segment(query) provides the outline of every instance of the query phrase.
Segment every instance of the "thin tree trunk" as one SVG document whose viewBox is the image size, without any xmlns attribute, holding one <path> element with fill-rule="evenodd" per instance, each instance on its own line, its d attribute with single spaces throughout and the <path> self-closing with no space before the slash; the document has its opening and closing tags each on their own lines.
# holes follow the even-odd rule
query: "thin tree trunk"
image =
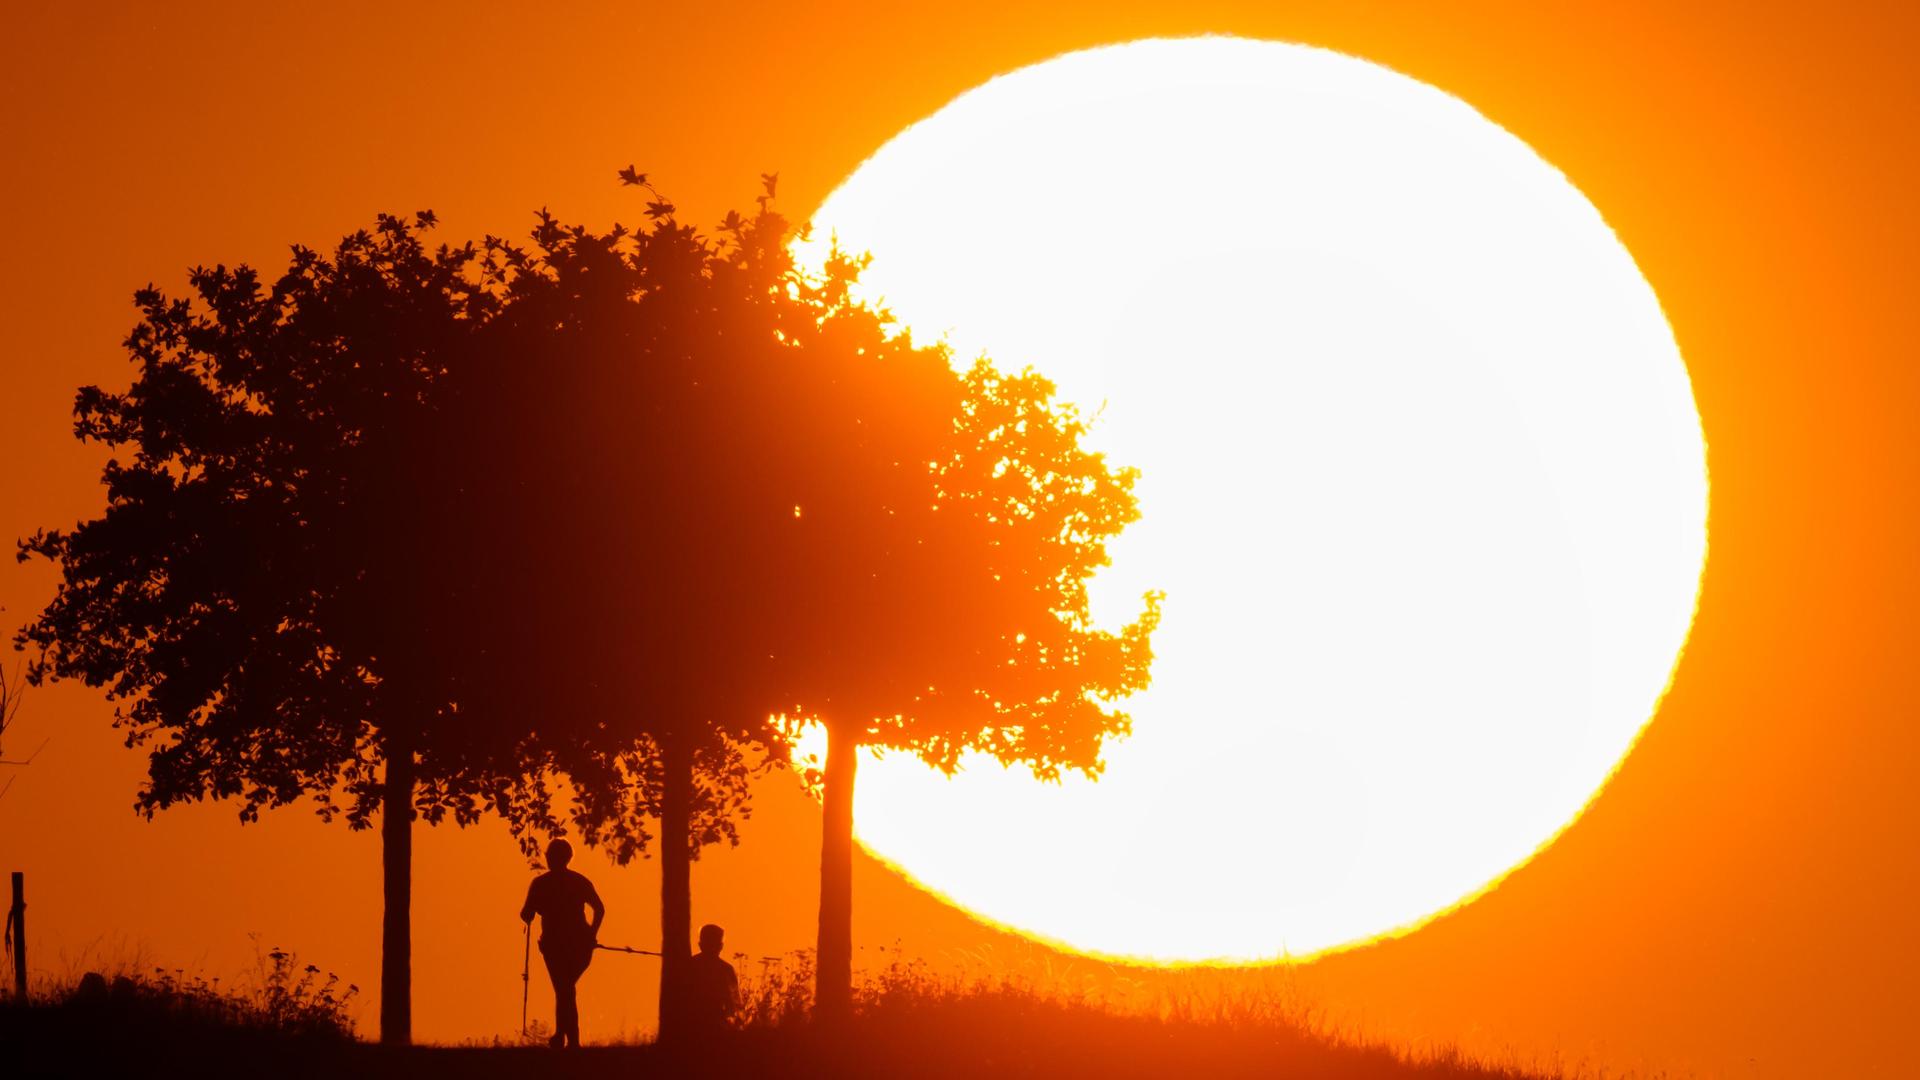
<svg viewBox="0 0 1920 1080">
<path fill-rule="evenodd" d="M 691 913 L 690 867 L 691 859 L 691 807 L 693 792 L 693 752 L 684 741 L 668 740 L 663 749 L 664 784 L 660 817 L 661 877 L 661 970 L 659 1023 L 659 1040 L 665 1043 L 681 1038 L 684 1026 L 686 973 L 690 965 Z"/>
<path fill-rule="evenodd" d="M 415 764 L 410 743 L 389 735 L 385 744 L 386 759 L 382 808 L 382 846 L 384 899 L 381 985 L 380 1042 L 391 1045 L 407 1045 L 411 1037 L 410 965 L 411 827 L 414 817 Z"/>
<path fill-rule="evenodd" d="M 851 1014 L 853 802 L 859 744 L 849 732 L 830 733 L 825 773 L 815 1004 L 816 1015 L 828 1023 L 844 1019 Z"/>
</svg>

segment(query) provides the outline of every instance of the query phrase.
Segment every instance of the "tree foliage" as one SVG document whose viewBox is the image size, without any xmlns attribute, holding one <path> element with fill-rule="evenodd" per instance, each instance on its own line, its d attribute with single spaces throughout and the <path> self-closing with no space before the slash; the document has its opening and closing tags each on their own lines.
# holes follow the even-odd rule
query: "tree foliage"
<svg viewBox="0 0 1920 1080">
<path fill-rule="evenodd" d="M 80 391 L 75 432 L 112 449 L 102 516 L 24 540 L 20 556 L 53 559 L 64 574 L 57 596 L 21 636 L 45 651 L 33 677 L 73 677 L 106 689 L 130 744 L 149 750 L 141 811 L 206 797 L 238 799 L 243 819 L 309 795 L 322 815 L 362 827 L 387 806 L 390 914 L 405 911 L 406 820 L 502 814 L 524 838 L 558 824 L 549 775 L 566 777 L 572 828 L 623 862 L 663 844 L 666 992 L 687 932 L 685 863 L 711 842 L 737 841 L 751 764 L 781 761 L 792 724 L 824 721 L 847 767 L 830 771 L 823 885 L 846 877 L 854 748 L 908 751 L 947 771 L 973 750 L 1051 779 L 1070 769 L 1097 774 L 1104 740 L 1127 730 L 1121 699 L 1146 684 L 1157 597 L 1118 631 L 1092 624 L 1086 586 L 1136 509 L 1132 474 L 1082 445 L 1087 424 L 1041 375 L 978 361 L 958 370 L 944 346 L 923 346 L 851 292 L 865 261 L 837 252 L 818 274 L 795 266 L 770 175 L 753 215 L 729 214 L 711 235 L 694 228 L 634 169 L 620 178 L 647 193 L 643 226 L 596 231 L 541 212 L 527 241 L 426 247 L 432 216 L 384 217 L 325 256 L 302 247 L 270 288 L 248 267 L 194 269 L 188 299 L 141 290 L 141 320 L 125 343 L 138 373 L 127 392 Z M 822 991 L 843 993 L 850 900 L 823 893 Z M 406 951 L 404 926 L 388 925 L 389 953 Z"/>
<path fill-rule="evenodd" d="M 126 392 L 84 387 L 76 399 L 76 435 L 114 452 L 103 473 L 106 511 L 71 528 L 41 531 L 21 544 L 21 554 L 56 561 L 64 575 L 57 596 L 21 636 L 46 651 L 34 677 L 72 677 L 106 689 L 129 745 L 149 748 L 149 775 L 137 803 L 148 814 L 182 800 L 236 797 L 243 817 L 311 795 L 321 815 L 364 827 L 381 801 L 376 773 L 385 730 L 404 727 L 420 735 L 422 814 L 471 821 L 485 806 L 494 779 L 426 735 L 445 717 L 439 695 L 404 664 L 395 629 L 409 620 L 380 588 L 398 574 L 391 555 L 395 532 L 377 482 L 407 433 L 431 408 L 440 381 L 499 302 L 473 279 L 474 247 L 427 249 L 419 234 L 433 223 L 424 213 L 412 222 L 383 214 L 374 230 L 352 233 L 329 256 L 296 246 L 288 271 L 267 288 L 251 268 L 198 267 L 189 274 L 192 297 L 173 299 L 150 285 L 135 296 L 143 317 L 124 342 L 138 374 Z"/>
<path fill-rule="evenodd" d="M 1131 474 L 1081 446 L 1086 424 L 1035 372 L 1004 373 L 984 359 L 958 372 L 945 348 L 922 346 L 851 293 L 864 262 L 838 253 L 818 275 L 794 265 L 789 224 L 771 208 L 772 177 L 754 215 L 729 214 L 711 237 L 685 224 L 635 169 L 621 178 L 648 192 L 646 225 L 598 232 L 543 215 L 527 246 L 488 244 L 510 279 L 489 362 L 469 367 L 443 415 L 464 427 L 436 439 L 465 506 L 497 509 L 491 527 L 460 530 L 488 537 L 493 550 L 457 576 L 488 581 L 491 605 L 462 619 L 477 647 L 447 655 L 492 661 L 468 680 L 473 707 L 594 718 L 549 725 L 541 749 L 572 781 L 575 828 L 622 860 L 646 849 L 650 820 L 663 831 L 667 912 L 684 903 L 675 868 L 709 842 L 737 839 L 748 756 L 784 752 L 768 718 L 827 721 L 840 742 L 908 750 L 947 770 L 972 749 L 1055 778 L 1063 768 L 1097 773 L 1102 740 L 1126 729 L 1117 701 L 1145 683 L 1156 600 L 1117 633 L 1091 625 L 1085 583 L 1106 560 L 1105 542 L 1135 517 Z M 672 955 L 685 920 L 670 913 L 664 949 Z"/>
<path fill-rule="evenodd" d="M 427 248 L 421 236 L 435 221 L 423 212 L 410 221 L 389 215 L 343 239 L 330 255 L 296 246 L 288 270 L 268 287 L 248 266 L 193 269 L 189 296 L 175 299 L 150 286 L 135 295 L 142 317 L 125 342 L 137 376 L 124 393 L 86 386 L 76 396 L 76 435 L 109 448 L 104 513 L 67 529 L 41 531 L 21 544 L 21 556 L 52 559 L 63 575 L 54 599 L 20 636 L 44 651 L 32 677 L 73 677 L 106 690 L 129 745 L 147 748 L 149 773 L 135 803 L 147 815 L 184 800 L 236 798 L 243 821 L 307 795 L 323 817 L 364 829 L 382 811 L 386 901 L 382 991 L 382 1038 L 408 1040 L 411 820 L 472 822 L 491 805 L 521 822 L 544 812 L 544 790 L 527 780 L 525 723 L 483 731 L 456 707 L 437 657 L 450 599 L 431 592 L 437 578 L 414 574 L 425 539 L 403 513 L 412 437 L 437 407 L 442 386 L 501 307 L 475 246 Z"/>
<path fill-rule="evenodd" d="M 739 393 L 773 337 L 756 305 L 770 300 L 759 262 L 786 232 L 770 208 L 751 218 L 731 214 L 716 239 L 678 222 L 656 193 L 646 227 L 598 232 L 542 214 L 526 244 L 488 239 L 483 255 L 502 280 L 501 307 L 473 361 L 454 374 L 419 453 L 434 481 L 406 499 L 438 558 L 420 557 L 423 570 L 446 579 L 428 591 L 459 596 L 447 634 L 464 647 L 437 651 L 461 712 L 505 722 L 510 715 L 539 715 L 534 737 L 543 762 L 572 779 L 572 826 L 621 862 L 648 851 L 647 819 L 660 816 L 666 744 L 686 746 L 696 773 L 689 838 L 693 849 L 737 837 L 749 754 L 777 756 L 784 744 L 769 723 L 771 690 L 753 657 L 762 639 L 748 568 L 764 557 L 782 523 L 750 481 L 769 445 L 750 434 L 767 414 Z"/>
<path fill-rule="evenodd" d="M 1137 517 L 1133 470 L 1115 467 L 1083 444 L 1087 422 L 1031 369 L 1009 374 L 983 357 L 957 373 L 944 346 L 920 347 L 883 312 L 850 302 L 849 290 L 864 262 L 835 254 L 821 279 L 801 287 L 819 315 L 792 328 L 789 341 L 806 359 L 803 385 L 785 389 L 798 402 L 786 470 L 778 478 L 795 505 L 798 538 L 768 584 L 793 719 L 821 721 L 828 728 L 817 1003 L 826 1015 L 844 1014 L 850 1003 L 852 792 L 861 747 L 906 751 L 949 773 L 970 750 L 1051 780 L 1067 769 L 1098 775 L 1104 741 L 1129 730 L 1122 699 L 1147 685 L 1160 598 L 1147 594 L 1137 619 L 1114 631 L 1094 625 L 1089 609 L 1088 582 L 1108 561 L 1107 542 Z"/>
</svg>

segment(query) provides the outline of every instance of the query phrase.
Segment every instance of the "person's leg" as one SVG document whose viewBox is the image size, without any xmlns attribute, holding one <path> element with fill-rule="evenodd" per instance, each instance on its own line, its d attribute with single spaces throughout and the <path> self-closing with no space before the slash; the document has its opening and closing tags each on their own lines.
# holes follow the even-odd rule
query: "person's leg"
<svg viewBox="0 0 1920 1080">
<path fill-rule="evenodd" d="M 571 976 L 566 982 L 564 991 L 561 990 L 559 1030 L 570 1045 L 577 1047 L 580 1043 L 577 997 L 577 985 Z"/>
<path fill-rule="evenodd" d="M 579 1047 L 581 1043 L 577 998 L 577 984 L 590 964 L 593 954 L 592 946 L 586 946 L 574 959 L 576 963 L 569 969 L 568 989 L 567 993 L 569 1021 L 565 1031 L 573 1046 Z"/>
<path fill-rule="evenodd" d="M 577 975 L 563 950 L 555 949 L 550 951 L 543 947 L 543 959 L 547 968 L 554 994 L 555 1006 L 555 1032 L 549 1043 L 556 1047 L 563 1045 L 570 1034 L 577 1041 L 578 1024 L 575 985 Z"/>
</svg>

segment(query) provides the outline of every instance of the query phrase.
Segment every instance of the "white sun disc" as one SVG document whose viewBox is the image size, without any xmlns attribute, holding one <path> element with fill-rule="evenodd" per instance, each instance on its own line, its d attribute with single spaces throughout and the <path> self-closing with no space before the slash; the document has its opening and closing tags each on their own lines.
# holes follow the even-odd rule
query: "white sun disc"
<svg viewBox="0 0 1920 1080">
<path fill-rule="evenodd" d="M 1096 614 L 1109 626 L 1133 616 L 1146 589 L 1167 592 L 1152 688 L 1130 701 L 1135 734 L 1108 746 L 1104 776 L 1047 785 L 975 758 L 950 780 L 900 755 L 862 764 L 855 808 L 860 841 L 919 882 L 986 918 L 1084 951 L 1166 960 L 1299 956 L 1402 928 L 1473 895 L 1527 858 L 1582 810 L 1652 715 L 1687 635 L 1706 548 L 1705 447 L 1685 368 L 1653 292 L 1600 214 L 1565 177 L 1516 138 L 1445 92 L 1354 57 L 1282 43 L 1205 38 L 1147 41 L 1067 55 L 990 81 L 890 140 L 823 204 L 800 257 L 817 265 L 829 238 L 874 256 L 862 292 L 884 300 L 923 341 L 946 335 L 962 363 L 983 350 L 1005 367 L 1035 366 L 1096 421 L 1091 440 L 1119 463 L 1140 467 L 1140 511 L 1095 584 Z"/>
</svg>

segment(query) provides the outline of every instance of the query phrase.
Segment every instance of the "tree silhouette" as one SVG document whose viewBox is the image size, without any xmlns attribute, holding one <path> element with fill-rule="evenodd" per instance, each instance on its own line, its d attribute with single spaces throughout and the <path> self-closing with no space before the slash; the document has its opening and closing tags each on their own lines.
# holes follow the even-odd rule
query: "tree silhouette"
<svg viewBox="0 0 1920 1080">
<path fill-rule="evenodd" d="M 177 802 L 236 797 L 243 821 L 308 795 L 322 818 L 366 829 L 381 815 L 384 885 L 381 1039 L 410 1040 L 411 821 L 471 823 L 491 804 L 519 822 L 537 818 L 542 796 L 510 754 L 524 741 L 516 732 L 479 733 L 453 706 L 428 633 L 441 598 L 399 587 L 421 563 L 405 520 L 407 453 L 443 379 L 498 307 L 473 247 L 426 249 L 418 234 L 435 223 L 425 211 L 410 222 L 383 214 L 375 229 L 346 236 L 330 256 L 296 246 L 289 269 L 268 289 L 248 266 L 193 269 L 191 299 L 172 299 L 150 286 L 135 295 L 143 317 L 125 342 L 138 376 L 122 394 L 85 386 L 76 400 L 76 435 L 115 450 L 102 475 L 108 501 L 101 517 L 23 540 L 20 555 L 50 558 L 64 575 L 54 599 L 20 635 L 45 651 L 32 676 L 75 678 L 107 690 L 128 745 L 151 748 L 136 807 L 148 816 Z"/>
<path fill-rule="evenodd" d="M 757 483 L 766 456 L 779 452 L 771 400 L 757 390 L 757 368 L 774 359 L 778 274 L 762 268 L 764 258 L 785 267 L 785 227 L 763 201 L 756 216 L 730 215 L 712 239 L 677 221 L 672 205 L 649 188 L 648 222 L 598 233 L 542 213 L 528 244 L 488 241 L 483 257 L 507 284 L 472 361 L 450 375 L 419 458 L 441 482 L 413 503 L 419 533 L 444 556 L 420 572 L 447 578 L 428 593 L 459 597 L 441 656 L 459 708 L 482 730 L 505 729 L 514 713 L 542 716 L 530 754 L 571 780 L 573 825 L 621 864 L 650 851 L 649 818 L 657 823 L 662 871 L 661 1036 L 678 1037 L 692 930 L 690 864 L 707 844 L 738 839 L 736 821 L 747 813 L 748 760 L 780 761 L 785 744 L 770 722 L 778 700 L 750 568 L 764 561 L 790 512 Z"/>
<path fill-rule="evenodd" d="M 704 845 L 737 838 L 750 759 L 782 760 L 777 720 L 822 719 L 831 733 L 823 842 L 819 1004 L 827 1016 L 845 1013 L 851 975 L 851 800 L 858 747 L 903 749 L 949 771 L 971 749 L 1051 778 L 1068 768 L 1097 773 L 1102 739 L 1126 729 L 1117 699 L 1145 684 L 1158 599 L 1118 633 L 1092 626 L 1085 589 L 1111 538 L 1135 516 L 1131 475 L 1080 446 L 1085 425 L 1038 374 L 1005 375 L 984 360 L 957 374 L 945 349 L 920 347 L 848 292 L 864 264 L 837 254 L 818 277 L 795 269 L 769 175 L 757 214 L 730 214 L 711 238 L 678 221 L 674 207 L 630 169 L 621 178 L 650 192 L 647 227 L 597 233 L 541 213 L 530 243 L 424 248 L 430 213 L 346 237 L 329 259 L 303 248 L 269 291 L 247 267 L 194 270 L 195 301 L 138 293 L 143 319 L 126 342 L 140 373 L 128 392 L 80 391 L 75 432 L 132 456 L 106 465 L 104 515 L 21 543 L 62 569 L 59 593 L 21 637 L 45 650 L 33 677 L 73 677 L 107 689 L 130 745 L 149 744 L 149 777 L 136 803 L 147 814 L 186 799 L 238 797 L 243 821 L 305 795 L 358 829 L 381 813 L 385 875 L 381 1038 L 407 1041 L 411 823 L 500 813 L 523 837 L 557 825 L 544 776 L 566 774 L 581 837 L 624 862 L 647 851 L 657 821 L 662 861 L 662 1036 L 676 1037 L 691 934 L 690 864 Z"/>
<path fill-rule="evenodd" d="M 807 297 L 817 314 L 791 329 L 805 379 L 835 392 L 808 396 L 797 386 L 785 392 L 809 405 L 797 421 L 785 481 L 793 491 L 799 538 L 771 591 L 785 597 L 779 651 L 787 660 L 794 717 L 818 718 L 830 733 L 825 771 L 816 1007 L 830 1021 L 850 1006 L 852 805 L 858 752 L 864 746 L 909 752 L 950 773 L 965 751 L 979 751 L 1052 780 L 1067 768 L 1097 775 L 1104 738 L 1126 733 L 1128 720 L 1116 702 L 1147 684 L 1159 597 L 1149 594 L 1137 619 L 1116 633 L 1098 629 L 1089 617 L 1087 582 L 1107 562 L 1106 543 L 1137 516 L 1131 469 L 1117 469 L 1081 444 L 1087 425 L 1037 373 L 1004 374 L 983 358 L 957 374 L 945 347 L 918 347 L 906 333 L 893 333 L 886 313 L 851 303 L 847 292 L 864 263 L 836 255 Z"/>
<path fill-rule="evenodd" d="M 500 248 L 515 275 L 510 298 L 488 333 L 512 335 L 497 372 L 472 367 L 473 400 L 446 409 L 469 430 L 443 440 L 480 484 L 506 485 L 470 505 L 516 508 L 493 535 L 500 563 L 523 553 L 492 611 L 471 615 L 489 643 L 453 655 L 520 657 L 491 671 L 546 671 L 535 699 L 522 678 L 471 695 L 483 708 L 546 709 L 549 720 L 542 748 L 573 781 L 576 825 L 622 862 L 645 849 L 644 818 L 658 820 L 662 863 L 662 1038 L 677 1036 L 680 977 L 690 952 L 689 863 L 705 844 L 729 838 L 745 808 L 744 758 L 757 747 L 781 753 L 767 716 L 823 717 L 832 732 L 824 842 L 820 1002 L 828 1015 L 844 1006 L 849 982 L 852 756 L 861 744 L 909 750 L 948 770 L 971 748 L 1053 778 L 1065 767 L 1097 772 L 1101 739 L 1126 727 L 1113 701 L 1145 684 L 1156 599 L 1122 632 L 1100 632 L 1087 619 L 1086 579 L 1105 561 L 1105 541 L 1133 518 L 1132 475 L 1079 446 L 1085 425 L 1036 374 L 1003 375 L 984 361 L 956 374 L 945 349 L 919 347 L 849 295 L 862 263 L 837 255 L 817 278 L 795 269 L 769 177 L 756 215 L 729 214 L 713 239 L 677 221 L 672 204 L 653 192 L 647 228 L 597 233 L 543 216 L 529 249 Z"/>
</svg>

